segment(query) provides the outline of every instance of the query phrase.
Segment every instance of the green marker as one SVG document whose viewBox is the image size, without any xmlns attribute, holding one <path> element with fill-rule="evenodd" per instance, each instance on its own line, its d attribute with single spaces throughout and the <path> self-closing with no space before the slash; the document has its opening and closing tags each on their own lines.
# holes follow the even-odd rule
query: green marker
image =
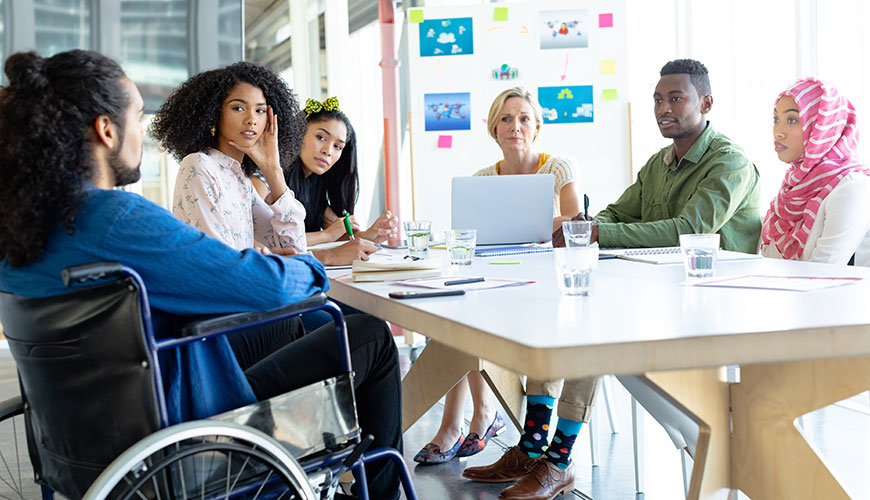
<svg viewBox="0 0 870 500">
<path fill-rule="evenodd" d="M 355 240 L 352 229 L 350 218 L 350 214 L 345 210 L 342 214 L 344 218 L 344 224 L 345 230 L 350 240 Z"/>
<path fill-rule="evenodd" d="M 521 261 L 515 260 L 511 261 L 490 261 L 490 264 L 495 265 L 514 265 L 521 264 Z"/>
</svg>

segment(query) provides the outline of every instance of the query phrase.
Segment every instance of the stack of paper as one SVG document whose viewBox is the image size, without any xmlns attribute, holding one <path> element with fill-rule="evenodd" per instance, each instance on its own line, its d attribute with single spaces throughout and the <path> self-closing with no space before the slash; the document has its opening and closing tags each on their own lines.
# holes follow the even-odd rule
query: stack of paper
<svg viewBox="0 0 870 500">
<path fill-rule="evenodd" d="M 406 252 L 386 252 L 382 250 L 371 255 L 368 261 L 355 260 L 352 265 L 352 278 L 354 282 L 395 281 L 419 278 L 441 276 L 441 259 L 430 258 L 422 259 L 411 259 Z"/>
<path fill-rule="evenodd" d="M 657 264 L 663 264 L 682 263 L 682 257 L 681 250 L 679 246 L 675 247 L 643 248 L 631 249 L 607 249 L 599 251 L 601 255 L 611 255 L 620 259 Z M 756 259 L 762 258 L 757 254 L 750 254 L 719 249 L 716 260 L 722 261 Z"/>
</svg>

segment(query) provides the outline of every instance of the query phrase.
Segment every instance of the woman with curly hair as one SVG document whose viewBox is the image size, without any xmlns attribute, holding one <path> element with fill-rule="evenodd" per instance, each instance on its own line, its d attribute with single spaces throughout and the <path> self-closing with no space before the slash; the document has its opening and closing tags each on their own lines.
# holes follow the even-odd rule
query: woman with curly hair
<svg viewBox="0 0 870 500">
<path fill-rule="evenodd" d="M 173 213 L 186 222 L 237 249 L 266 246 L 262 250 L 291 255 L 307 251 L 304 228 L 305 209 L 284 182 L 282 166 L 289 164 L 298 154 L 306 123 L 295 98 L 285 82 L 271 70 L 251 63 L 239 62 L 225 68 L 199 73 L 177 88 L 158 111 L 151 126 L 151 133 L 162 146 L 181 161 L 173 198 Z M 341 249 L 313 252 L 324 264 L 347 263 L 357 258 L 364 259 L 377 249 L 371 242 L 360 240 L 344 245 Z M 254 190 L 248 178 L 259 171 L 275 189 L 264 198 Z"/>
<path fill-rule="evenodd" d="M 343 214 L 350 214 L 351 223 L 356 236 L 378 243 L 397 237 L 398 219 L 387 210 L 378 217 L 368 230 L 362 231 L 352 216 L 359 191 L 355 132 L 347 116 L 340 110 L 337 97 L 331 97 L 322 102 L 307 98 L 305 110 L 308 123 L 308 129 L 303 139 L 300 153 L 284 172 L 284 179 L 306 209 L 305 225 L 308 245 L 314 245 L 336 241 L 347 237 L 342 218 Z M 255 187 L 264 198 L 269 191 L 268 183 L 258 175 L 251 179 Z"/>
</svg>

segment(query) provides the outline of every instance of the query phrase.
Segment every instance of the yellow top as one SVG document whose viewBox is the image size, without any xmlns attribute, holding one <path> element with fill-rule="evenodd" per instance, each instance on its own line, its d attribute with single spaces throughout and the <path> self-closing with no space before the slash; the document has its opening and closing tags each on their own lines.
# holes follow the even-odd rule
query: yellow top
<svg viewBox="0 0 870 500">
<path fill-rule="evenodd" d="M 551 156 L 545 153 L 541 153 L 539 157 L 539 160 L 536 172 L 539 171 L 549 158 Z M 497 162 L 495 167 L 496 169 L 496 175 L 500 175 L 500 165 L 501 161 Z"/>
</svg>

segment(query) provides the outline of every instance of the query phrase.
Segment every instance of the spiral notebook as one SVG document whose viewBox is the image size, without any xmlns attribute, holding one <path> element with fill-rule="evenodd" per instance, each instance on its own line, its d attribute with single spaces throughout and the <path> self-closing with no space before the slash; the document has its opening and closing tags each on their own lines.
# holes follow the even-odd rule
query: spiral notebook
<svg viewBox="0 0 870 500">
<path fill-rule="evenodd" d="M 680 247 L 674 247 L 647 248 L 627 249 L 615 249 L 601 250 L 601 255 L 611 255 L 620 259 L 657 264 L 665 264 L 682 263 L 682 256 Z M 756 259 L 761 258 L 761 256 L 756 254 L 750 254 L 719 249 L 717 256 L 717 260 L 722 261 Z"/>
<path fill-rule="evenodd" d="M 487 257 L 504 256 L 524 254 L 553 252 L 553 248 L 545 246 L 536 246 L 515 245 L 511 246 L 487 247 L 475 249 L 475 257 Z"/>
</svg>

